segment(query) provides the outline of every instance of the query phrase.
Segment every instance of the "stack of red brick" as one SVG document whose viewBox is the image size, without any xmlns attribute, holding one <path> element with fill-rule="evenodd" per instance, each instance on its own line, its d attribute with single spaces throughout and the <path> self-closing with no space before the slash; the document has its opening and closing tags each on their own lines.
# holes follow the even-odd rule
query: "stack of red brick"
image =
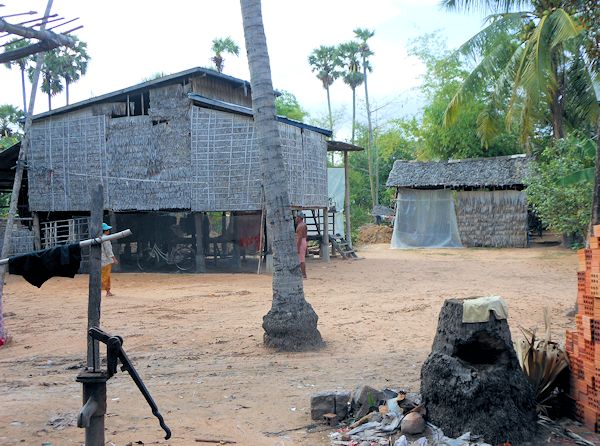
<svg viewBox="0 0 600 446">
<path fill-rule="evenodd" d="M 600 391 L 600 225 L 594 227 L 594 237 L 590 237 L 590 249 L 582 249 L 578 251 L 579 266 L 578 271 L 578 292 L 577 296 L 578 312 L 576 319 L 576 330 L 566 330 L 566 352 L 571 366 L 570 387 L 571 397 L 574 404 L 573 416 L 591 430 L 600 432 L 600 403 L 599 399 Z"/>
</svg>

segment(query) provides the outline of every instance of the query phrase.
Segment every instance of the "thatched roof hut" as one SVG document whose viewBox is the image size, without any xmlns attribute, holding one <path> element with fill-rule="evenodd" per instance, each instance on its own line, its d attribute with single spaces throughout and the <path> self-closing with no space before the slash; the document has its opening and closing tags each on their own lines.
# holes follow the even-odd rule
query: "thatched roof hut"
<svg viewBox="0 0 600 446">
<path fill-rule="evenodd" d="M 518 155 L 484 158 L 428 162 L 408 161 L 396 160 L 389 175 L 386 185 L 390 187 L 425 188 L 496 188 L 517 187 L 525 185 L 525 179 L 529 173 L 530 158 L 522 154 Z"/>
<path fill-rule="evenodd" d="M 436 232 L 441 241 L 453 240 L 451 244 L 440 243 L 435 246 L 457 246 L 456 228 L 463 246 L 516 247 L 527 247 L 527 200 L 523 191 L 529 171 L 531 159 L 523 154 L 499 157 L 432 162 L 396 161 L 386 183 L 388 187 L 395 187 L 397 191 L 395 238 L 397 247 L 422 246 L 414 240 L 429 240 L 431 233 Z M 424 189 L 434 193 L 436 188 L 444 197 L 425 193 Z M 448 234 L 439 232 L 441 227 L 450 229 Z M 453 200 L 447 189 L 456 190 Z"/>
</svg>

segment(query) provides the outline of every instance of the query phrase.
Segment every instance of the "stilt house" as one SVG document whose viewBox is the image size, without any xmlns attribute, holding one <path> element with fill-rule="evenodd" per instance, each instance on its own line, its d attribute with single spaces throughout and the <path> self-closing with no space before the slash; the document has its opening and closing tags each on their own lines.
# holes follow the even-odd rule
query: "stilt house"
<svg viewBox="0 0 600 446">
<path fill-rule="evenodd" d="M 130 227 L 135 235 L 117 248 L 123 267 L 134 267 L 145 250 L 158 263 L 183 265 L 180 258 L 194 252 L 195 269 L 201 271 L 212 265 L 241 269 L 246 257 L 259 251 L 265 244 L 262 229 L 263 205 L 259 151 L 252 117 L 250 83 L 203 68 L 194 68 L 34 116 L 27 170 L 29 207 L 38 226 L 41 246 L 51 245 L 54 237 L 78 231 L 76 217 L 89 215 L 90 190 L 94 184 L 103 183 L 108 221 L 119 229 Z M 288 174 L 290 199 L 293 209 L 320 210 L 327 214 L 327 153 L 330 131 L 278 116 L 280 134 L 285 164 Z M 73 221 L 70 228 L 61 230 L 56 221 Z"/>
</svg>

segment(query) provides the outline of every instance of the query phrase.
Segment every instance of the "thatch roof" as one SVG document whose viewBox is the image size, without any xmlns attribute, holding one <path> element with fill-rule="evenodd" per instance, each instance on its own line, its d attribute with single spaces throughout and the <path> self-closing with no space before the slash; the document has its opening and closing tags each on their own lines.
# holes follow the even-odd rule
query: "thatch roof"
<svg viewBox="0 0 600 446">
<path fill-rule="evenodd" d="M 132 86 L 95 97 L 42 113 L 38 114 L 33 117 L 34 121 L 43 118 L 77 110 L 91 105 L 126 100 L 128 95 L 140 94 L 154 88 L 170 85 L 180 84 L 187 79 L 198 76 L 204 76 L 222 81 L 244 89 L 249 92 L 250 90 L 250 82 L 223 74 L 211 69 L 200 67 L 196 67 L 184 71 L 164 76 L 137 84 Z"/>
<path fill-rule="evenodd" d="M 425 188 L 438 187 L 502 187 L 523 185 L 528 174 L 531 158 L 524 155 L 513 155 L 500 157 L 456 160 L 433 162 L 395 161 L 393 168 L 389 175 L 386 185 L 390 187 Z"/>
</svg>

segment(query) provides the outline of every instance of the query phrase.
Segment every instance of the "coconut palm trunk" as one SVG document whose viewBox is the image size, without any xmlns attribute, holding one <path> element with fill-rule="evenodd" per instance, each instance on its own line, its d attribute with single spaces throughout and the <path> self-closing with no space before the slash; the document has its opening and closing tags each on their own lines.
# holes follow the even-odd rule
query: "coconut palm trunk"
<svg viewBox="0 0 600 446">
<path fill-rule="evenodd" d="M 368 156 L 369 168 L 370 173 L 369 178 L 371 190 L 372 206 L 375 207 L 379 202 L 378 198 L 379 196 L 379 179 L 378 158 L 378 154 L 374 144 L 373 131 L 370 106 L 368 93 L 367 78 L 367 63 L 365 58 L 363 56 L 363 69 L 366 107 L 368 126 L 368 148 L 367 152 Z"/>
<path fill-rule="evenodd" d="M 355 137 L 356 117 L 356 88 L 352 86 L 352 124 L 351 141 L 353 145 L 355 142 Z"/>
<path fill-rule="evenodd" d="M 317 327 L 318 318 L 311 305 L 305 300 L 299 261 L 295 245 L 295 237 L 288 191 L 288 182 L 284 165 L 275 111 L 275 106 L 269 59 L 263 25 L 260 0 L 240 0 L 250 73 L 255 126 L 260 152 L 262 175 L 267 215 L 268 228 L 271 232 L 273 244 L 273 297 L 271 310 L 263 317 L 264 342 L 267 346 L 286 351 L 306 350 L 318 347 L 323 343 Z"/>
</svg>

